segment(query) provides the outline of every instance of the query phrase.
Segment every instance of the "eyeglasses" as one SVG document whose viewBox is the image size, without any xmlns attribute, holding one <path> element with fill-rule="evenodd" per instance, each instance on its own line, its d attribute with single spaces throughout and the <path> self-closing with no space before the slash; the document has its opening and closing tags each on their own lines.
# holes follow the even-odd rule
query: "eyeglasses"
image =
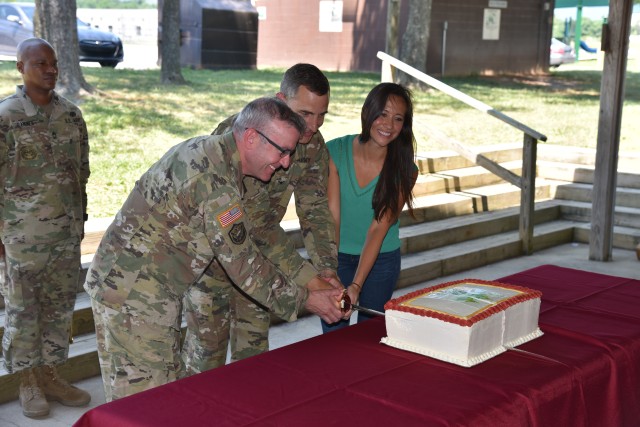
<svg viewBox="0 0 640 427">
<path fill-rule="evenodd" d="M 295 149 L 285 149 L 273 141 L 257 129 L 254 129 L 258 134 L 265 138 L 268 143 L 277 149 L 280 153 L 280 158 L 283 158 L 287 156 L 291 156 Z"/>
</svg>

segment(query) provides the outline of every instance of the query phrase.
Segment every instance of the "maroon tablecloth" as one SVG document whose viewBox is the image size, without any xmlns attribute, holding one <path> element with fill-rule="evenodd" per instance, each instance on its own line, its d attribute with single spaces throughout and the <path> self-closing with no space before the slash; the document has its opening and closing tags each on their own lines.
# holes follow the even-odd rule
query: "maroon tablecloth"
<svg viewBox="0 0 640 427">
<path fill-rule="evenodd" d="M 517 348 L 533 354 L 509 351 L 471 368 L 465 368 L 379 344 L 385 333 L 384 319 L 380 318 L 342 330 L 310 339 L 217 369 L 103 405 L 85 413 L 75 426 L 294 426 L 396 425 L 405 426 L 640 426 L 640 281 L 545 265 L 497 280 L 543 291 L 543 299 L 539 324 L 545 335 Z"/>
</svg>

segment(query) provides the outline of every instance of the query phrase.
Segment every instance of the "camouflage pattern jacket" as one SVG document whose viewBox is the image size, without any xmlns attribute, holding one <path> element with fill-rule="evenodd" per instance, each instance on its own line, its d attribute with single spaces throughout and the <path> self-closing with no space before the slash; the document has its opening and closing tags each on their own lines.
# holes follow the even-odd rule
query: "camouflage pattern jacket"
<svg viewBox="0 0 640 427">
<path fill-rule="evenodd" d="M 140 300 L 163 311 L 163 301 L 181 298 L 188 286 L 198 279 L 212 260 L 221 266 L 235 285 L 285 320 L 296 320 L 298 310 L 306 303 L 307 290 L 286 279 L 258 250 L 250 237 L 251 225 L 241 203 L 242 174 L 239 154 L 232 132 L 221 136 L 201 136 L 182 142 L 171 149 L 141 177 L 103 237 L 88 273 L 85 288 L 92 298 L 115 310 L 127 311 L 127 306 L 135 307 Z"/>
<path fill-rule="evenodd" d="M 264 255 L 287 275 L 292 276 L 299 286 L 304 286 L 321 270 L 328 269 L 337 271 L 337 250 L 335 242 L 335 227 L 328 207 L 327 190 L 329 154 L 322 136 L 318 131 L 307 144 L 298 144 L 292 156 L 289 168 L 276 170 L 271 180 L 267 183 L 251 177 L 244 177 L 245 188 L 244 205 L 253 226 L 252 237 Z M 295 193 L 296 212 L 299 219 L 305 248 L 311 260 L 311 264 L 300 255 L 280 225 L 292 196 Z M 238 115 L 234 115 L 221 122 L 213 132 L 216 136 L 229 130 Z"/>
<path fill-rule="evenodd" d="M 54 242 L 71 237 L 82 236 L 87 203 L 86 186 L 90 172 L 89 167 L 89 149 L 87 129 L 80 110 L 66 99 L 54 92 L 49 118 L 42 107 L 35 105 L 19 84 L 15 94 L 0 101 L 0 178 L 2 185 L 0 196 L 0 238 L 4 244 L 24 243 L 29 244 Z"/>
</svg>

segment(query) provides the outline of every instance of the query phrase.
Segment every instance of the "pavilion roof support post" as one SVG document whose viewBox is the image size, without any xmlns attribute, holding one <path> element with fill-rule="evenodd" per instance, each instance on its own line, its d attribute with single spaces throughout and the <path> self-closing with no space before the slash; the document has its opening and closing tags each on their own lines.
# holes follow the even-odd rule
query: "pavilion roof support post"
<svg viewBox="0 0 640 427">
<path fill-rule="evenodd" d="M 578 0 L 577 5 L 577 15 L 575 29 L 574 40 L 574 44 L 575 58 L 577 62 L 579 60 L 580 50 L 580 46 L 582 34 L 582 15 L 583 9 L 582 0 Z"/>
<path fill-rule="evenodd" d="M 519 234 L 522 245 L 522 253 L 530 256 L 533 252 L 533 240 L 534 220 L 535 190 L 537 147 L 537 140 L 530 135 L 525 133 L 523 143 L 522 175 L 521 180 L 521 196 L 519 226 Z"/>
<path fill-rule="evenodd" d="M 600 95 L 600 104 L 592 206 L 589 259 L 599 261 L 610 261 L 612 257 L 613 224 L 617 181 L 617 169 L 622 111 L 624 98 L 624 86 L 626 71 L 633 0 L 610 0 L 608 22 L 603 27 L 603 43 L 602 49 L 605 53 Z"/>
</svg>

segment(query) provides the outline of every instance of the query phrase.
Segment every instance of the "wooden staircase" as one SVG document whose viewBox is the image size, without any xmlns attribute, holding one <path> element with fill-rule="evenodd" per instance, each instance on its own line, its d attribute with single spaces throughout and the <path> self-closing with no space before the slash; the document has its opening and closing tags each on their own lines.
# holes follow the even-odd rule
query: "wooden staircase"
<svg viewBox="0 0 640 427">
<path fill-rule="evenodd" d="M 522 247 L 518 234 L 520 189 L 504 181 L 453 152 L 424 152 L 418 160 L 421 173 L 415 188 L 415 219 L 404 213 L 401 217 L 402 267 L 398 288 L 404 287 L 522 255 Z M 540 144 L 538 150 L 534 238 L 534 251 L 570 242 L 588 242 L 595 152 L 591 150 L 552 146 Z M 87 225 L 86 236 L 83 242 L 83 272 L 74 314 L 73 336 L 68 363 L 61 370 L 64 376 L 72 381 L 99 375 L 92 315 L 88 297 L 81 286 L 93 253 L 111 219 L 90 221 Z M 613 246 L 633 251 L 640 243 L 640 174 L 633 171 L 640 162 L 640 154 L 620 157 Z M 522 150 L 520 144 L 484 148 L 482 154 L 516 173 L 520 173 Z M 0 403 L 17 398 L 18 376 L 9 374 L 0 366 Z M 296 245 L 304 251 L 294 208 L 291 204 L 282 224 Z M 4 304 L 0 299 L 0 337 L 4 331 Z"/>
</svg>

